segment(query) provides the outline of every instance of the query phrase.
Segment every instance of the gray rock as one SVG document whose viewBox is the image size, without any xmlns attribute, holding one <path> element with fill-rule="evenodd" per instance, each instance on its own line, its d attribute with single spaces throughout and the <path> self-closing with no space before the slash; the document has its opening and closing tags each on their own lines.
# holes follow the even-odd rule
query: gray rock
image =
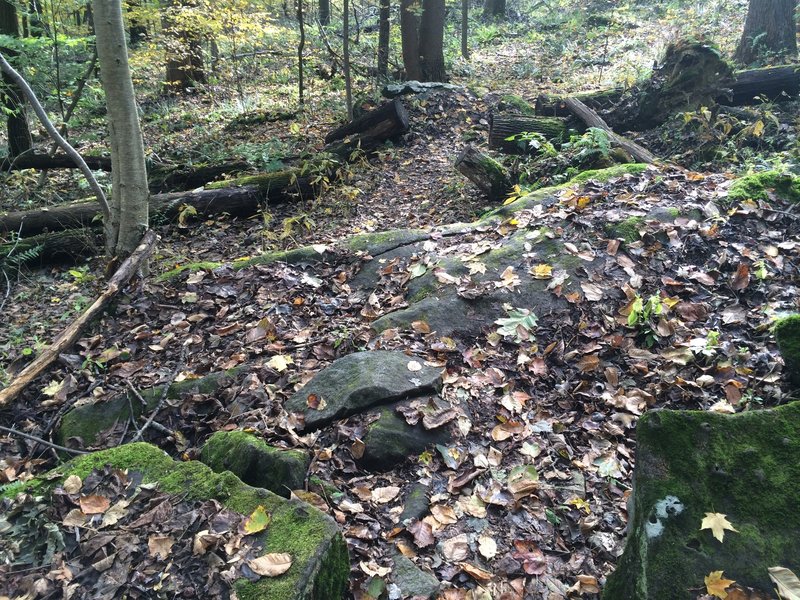
<svg viewBox="0 0 800 600">
<path fill-rule="evenodd" d="M 397 84 L 389 84 L 384 87 L 381 92 L 384 97 L 389 98 L 393 98 L 401 95 L 422 94 L 437 90 L 458 91 L 464 91 L 462 87 L 457 85 L 440 82 L 420 82 L 415 80 L 411 80 Z"/>
<path fill-rule="evenodd" d="M 408 356 L 401 352 L 379 351 L 353 353 L 336 361 L 319 373 L 307 384 L 286 402 L 285 409 L 291 412 L 300 413 L 305 417 L 305 430 L 314 430 L 325 426 L 336 420 L 360 413 L 369 408 L 417 395 L 438 388 L 441 384 L 442 369 L 425 366 L 421 359 Z M 315 397 L 323 408 L 319 409 L 309 406 L 309 397 Z M 409 365 L 413 361 L 423 367 L 419 370 L 410 370 Z"/>
<path fill-rule="evenodd" d="M 420 422 L 413 426 L 408 424 L 404 418 L 395 411 L 395 406 L 383 408 L 380 412 L 380 418 L 370 425 L 364 440 L 365 450 L 360 462 L 365 468 L 373 470 L 387 470 L 406 460 L 409 456 L 418 455 L 426 448 L 438 444 L 447 444 L 451 438 L 450 428 L 446 425 L 432 430 L 426 430 Z"/>
<path fill-rule="evenodd" d="M 392 572 L 393 583 L 399 587 L 404 597 L 415 597 L 432 598 L 440 590 L 440 583 L 433 575 L 422 570 L 418 567 L 409 559 L 401 554 L 397 554 L 394 558 L 394 568 Z"/>
<path fill-rule="evenodd" d="M 404 507 L 398 521 L 401 525 L 409 521 L 420 520 L 428 511 L 430 504 L 428 496 L 429 486 L 417 482 L 413 484 L 404 499 Z"/>
<path fill-rule="evenodd" d="M 300 450 L 288 450 L 272 447 L 256 436 L 240 431 L 220 431 L 212 435 L 203 446 L 201 453 L 201 461 L 210 467 L 216 472 L 231 471 L 245 483 L 252 486 L 267 489 L 281 496 L 288 497 L 290 492 L 304 487 L 306 473 L 310 463 L 310 457 L 307 452 Z"/>
<path fill-rule="evenodd" d="M 609 577 L 603 593 L 604 600 L 680 600 L 693 598 L 709 572 L 724 569 L 724 578 L 734 580 L 740 585 L 768 591 L 774 587 L 768 577 L 767 566 L 781 566 L 800 573 L 800 514 L 797 510 L 797 499 L 800 495 L 800 405 L 796 402 L 770 410 L 761 410 L 729 415 L 697 411 L 650 411 L 641 418 L 637 427 L 637 452 L 628 540 L 616 571 Z M 699 526 L 707 513 L 722 513 L 738 532 L 726 531 L 723 544 Z M 612 540 L 595 537 L 591 542 L 613 554 Z"/>
</svg>

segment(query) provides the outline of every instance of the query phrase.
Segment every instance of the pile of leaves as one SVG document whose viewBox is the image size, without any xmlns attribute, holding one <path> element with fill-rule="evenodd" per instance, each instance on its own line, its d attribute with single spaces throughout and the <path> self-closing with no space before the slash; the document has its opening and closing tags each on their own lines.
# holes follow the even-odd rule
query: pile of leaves
<svg viewBox="0 0 800 600">
<path fill-rule="evenodd" d="M 247 519 L 213 501 L 194 502 L 158 491 L 156 485 L 142 483 L 139 474 L 106 467 L 94 471 L 84 479 L 72 474 L 43 497 L 25 493 L 3 500 L 0 507 L 0 595 L 81 599 L 106 600 L 117 598 L 231 598 L 231 581 L 244 577 L 255 581 L 265 574 L 262 563 L 264 557 L 254 558 L 259 548 L 251 534 L 265 529 L 269 517 L 264 513 L 264 527 L 254 523 L 258 514 Z"/>
</svg>

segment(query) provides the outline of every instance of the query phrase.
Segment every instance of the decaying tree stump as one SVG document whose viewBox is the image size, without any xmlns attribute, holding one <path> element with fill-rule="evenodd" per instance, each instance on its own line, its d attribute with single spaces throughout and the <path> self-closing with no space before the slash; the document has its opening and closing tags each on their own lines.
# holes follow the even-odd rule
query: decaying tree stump
<svg viewBox="0 0 800 600">
<path fill-rule="evenodd" d="M 564 141 L 567 134 L 567 125 L 564 119 L 552 117 L 531 117 L 513 114 L 491 114 L 488 140 L 490 148 L 508 154 L 532 154 L 529 144 L 524 140 L 511 140 L 507 138 L 526 133 L 539 133 L 549 140 Z"/>
<path fill-rule="evenodd" d="M 490 157 L 482 153 L 473 146 L 469 144 L 459 155 L 455 162 L 455 168 L 479 188 L 491 201 L 497 201 L 505 198 L 513 187 L 508 171 L 499 163 Z"/>
<path fill-rule="evenodd" d="M 330 144 L 336 141 L 344 139 L 352 135 L 358 135 L 363 137 L 387 140 L 396 137 L 409 129 L 409 118 L 408 113 L 401 101 L 397 98 L 376 108 L 328 133 L 325 138 L 325 143 Z"/>
</svg>

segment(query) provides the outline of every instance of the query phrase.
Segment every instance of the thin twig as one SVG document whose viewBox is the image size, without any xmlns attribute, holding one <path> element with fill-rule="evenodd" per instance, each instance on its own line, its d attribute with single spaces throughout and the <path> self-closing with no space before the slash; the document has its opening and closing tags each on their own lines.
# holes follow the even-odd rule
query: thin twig
<svg viewBox="0 0 800 600">
<path fill-rule="evenodd" d="M 0 426 L 0 430 L 7 433 L 31 440 L 54 449 L 69 453 L 78 455 L 89 454 L 89 452 L 65 447 L 48 441 L 39 437 L 16 430 L 16 429 Z"/>
<path fill-rule="evenodd" d="M 151 426 L 155 418 L 165 402 L 169 392 L 170 387 L 172 386 L 179 372 L 183 368 L 186 351 L 186 347 L 184 346 L 181 352 L 181 356 L 174 369 L 169 379 L 166 383 L 162 391 L 161 397 L 155 408 L 152 412 L 150 416 L 130 442 L 136 442 L 140 440 L 145 431 Z M 126 383 L 132 388 L 132 386 L 126 379 Z"/>
<path fill-rule="evenodd" d="M 47 115 L 43 107 L 28 83 L 10 64 L 2 53 L 0 53 L 0 68 L 5 73 L 20 87 L 37 116 L 51 138 L 58 143 L 65 153 L 73 159 L 86 178 L 97 199 L 106 220 L 110 218 L 111 211 L 105 194 L 91 171 L 82 157 L 59 133 Z"/>
</svg>

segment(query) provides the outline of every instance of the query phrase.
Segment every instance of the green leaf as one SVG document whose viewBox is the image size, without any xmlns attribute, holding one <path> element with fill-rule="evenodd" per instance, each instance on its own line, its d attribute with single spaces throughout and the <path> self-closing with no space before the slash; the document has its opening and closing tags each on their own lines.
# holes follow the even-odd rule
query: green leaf
<svg viewBox="0 0 800 600">
<path fill-rule="evenodd" d="M 498 334 L 505 336 L 514 336 L 517 342 L 521 342 L 523 339 L 520 335 L 519 327 L 528 332 L 535 329 L 538 321 L 536 315 L 531 311 L 527 309 L 512 308 L 507 310 L 508 317 L 496 320 L 495 324 L 500 326 L 497 331 Z"/>
<path fill-rule="evenodd" d="M 267 512 L 263 506 L 259 505 L 251 515 L 246 520 L 244 524 L 244 531 L 248 534 L 252 534 L 260 532 L 266 529 L 269 525 L 271 521 L 271 515 Z"/>
</svg>

